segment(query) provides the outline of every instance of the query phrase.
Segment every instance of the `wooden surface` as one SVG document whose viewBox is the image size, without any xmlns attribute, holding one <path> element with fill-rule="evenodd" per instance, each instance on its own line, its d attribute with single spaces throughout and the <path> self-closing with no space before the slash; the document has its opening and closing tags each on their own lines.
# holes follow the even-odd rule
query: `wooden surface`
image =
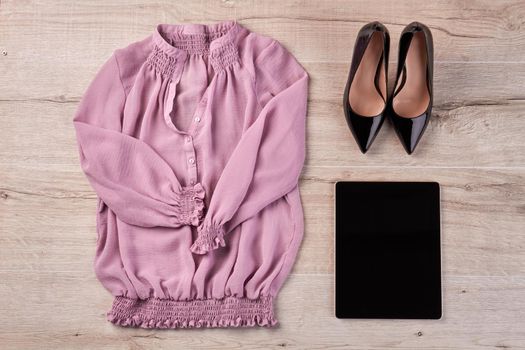
<svg viewBox="0 0 525 350">
<path fill-rule="evenodd" d="M 233 1 L 52 1 L 0 0 L 0 72 L 0 349 L 286 349 L 525 349 L 525 107 L 525 3 L 521 1 L 406 1 L 317 1 Z M 277 301 L 278 329 L 152 331 L 116 328 L 104 320 L 112 299 L 95 278 L 91 264 L 95 253 L 95 196 L 79 166 L 72 116 L 81 95 L 99 67 L 114 50 L 149 35 L 157 23 L 210 22 L 235 18 L 251 30 L 278 38 L 304 65 L 311 75 L 308 122 L 307 161 L 300 186 L 306 215 L 306 233 L 296 264 Z M 343 180 L 432 180 L 443 184 L 443 224 L 444 318 L 436 321 L 337 320 L 333 313 L 333 182 Z M 431 123 L 415 154 L 407 157 L 389 124 L 385 125 L 367 156 L 361 155 L 344 121 L 341 100 L 355 36 L 362 24 L 379 19 L 389 28 L 392 36 L 391 61 L 396 62 L 398 34 L 413 19 L 429 25 L 435 38 L 435 112 Z"/>
</svg>

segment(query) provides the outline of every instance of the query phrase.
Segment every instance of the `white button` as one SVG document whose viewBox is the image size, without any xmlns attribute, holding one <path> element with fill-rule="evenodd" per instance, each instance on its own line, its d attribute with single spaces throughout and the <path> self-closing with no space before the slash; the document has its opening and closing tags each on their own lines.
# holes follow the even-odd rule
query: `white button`
<svg viewBox="0 0 525 350">
<path fill-rule="evenodd" d="M 189 136 L 186 137 L 186 142 L 190 142 L 191 141 L 191 137 Z"/>
<path fill-rule="evenodd" d="M 190 180 L 190 184 L 193 185 L 195 184 L 195 180 L 191 179 L 193 180 Z"/>
<path fill-rule="evenodd" d="M 200 117 L 195 117 L 194 121 L 195 119 L 195 122 L 200 122 L 201 118 L 200 120 Z"/>
<path fill-rule="evenodd" d="M 195 161 L 194 158 L 189 158 L 189 160 L 188 160 L 190 164 L 194 164 Z"/>
</svg>

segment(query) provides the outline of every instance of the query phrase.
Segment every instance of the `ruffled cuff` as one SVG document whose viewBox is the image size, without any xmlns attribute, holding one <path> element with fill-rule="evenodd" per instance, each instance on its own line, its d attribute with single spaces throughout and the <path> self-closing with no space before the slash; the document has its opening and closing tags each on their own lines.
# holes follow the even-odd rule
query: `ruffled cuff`
<svg viewBox="0 0 525 350">
<path fill-rule="evenodd" d="M 180 210 L 179 216 L 179 220 L 182 225 L 187 225 L 198 226 L 203 216 L 205 191 L 201 184 L 199 183 L 193 186 L 183 187 L 179 198 Z"/>
<path fill-rule="evenodd" d="M 203 222 L 198 228 L 198 236 L 190 248 L 191 252 L 197 254 L 205 254 L 209 251 L 225 246 L 225 242 L 224 237 L 225 232 L 223 226 L 211 225 L 205 225 Z"/>
</svg>

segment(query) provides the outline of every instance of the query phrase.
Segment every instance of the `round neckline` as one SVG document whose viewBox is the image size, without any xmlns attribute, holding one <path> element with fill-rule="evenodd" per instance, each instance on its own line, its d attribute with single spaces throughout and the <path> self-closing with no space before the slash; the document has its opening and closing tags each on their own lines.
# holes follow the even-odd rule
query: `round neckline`
<svg viewBox="0 0 525 350">
<path fill-rule="evenodd" d="M 234 44 L 236 36 L 241 28 L 240 24 L 234 20 L 229 20 L 211 24 L 158 24 L 155 29 L 153 36 L 155 43 L 162 51 L 171 56 L 178 57 L 183 57 L 189 54 L 194 54 L 213 55 L 213 52 L 219 50 L 227 44 Z"/>
</svg>

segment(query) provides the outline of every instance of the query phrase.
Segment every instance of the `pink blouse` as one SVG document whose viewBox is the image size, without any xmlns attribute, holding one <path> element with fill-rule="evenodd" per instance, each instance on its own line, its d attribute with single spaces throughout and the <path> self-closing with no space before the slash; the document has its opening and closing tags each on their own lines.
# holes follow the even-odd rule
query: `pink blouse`
<svg viewBox="0 0 525 350">
<path fill-rule="evenodd" d="M 249 31 L 236 22 L 222 22 L 212 25 L 158 25 L 152 36 L 116 51 L 101 68 L 83 96 L 74 118 L 82 168 L 98 197 L 97 228 L 98 233 L 95 269 L 98 280 L 116 297 L 107 318 L 117 325 L 153 328 L 252 326 L 275 326 L 273 301 L 292 267 L 303 236 L 303 214 L 297 182 L 305 160 L 305 120 L 307 105 L 308 75 L 292 55 L 275 40 Z"/>
</svg>

